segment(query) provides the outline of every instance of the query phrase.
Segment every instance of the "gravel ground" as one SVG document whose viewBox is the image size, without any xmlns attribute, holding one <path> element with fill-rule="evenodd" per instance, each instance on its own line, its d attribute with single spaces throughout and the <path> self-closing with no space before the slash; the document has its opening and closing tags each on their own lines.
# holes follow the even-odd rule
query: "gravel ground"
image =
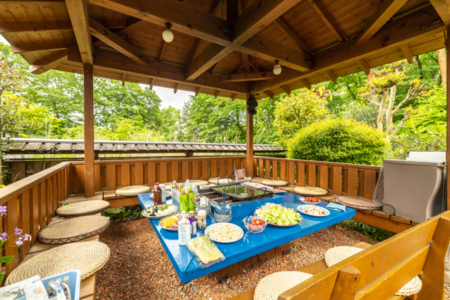
<svg viewBox="0 0 450 300">
<path fill-rule="evenodd" d="M 333 226 L 294 241 L 291 253 L 265 262 L 252 268 L 245 269 L 243 275 L 235 276 L 220 284 L 215 281 L 210 275 L 195 280 L 185 285 L 182 285 L 171 263 L 148 220 L 144 219 L 122 223 L 111 223 L 110 227 L 101 235 L 100 240 L 108 245 L 111 250 L 111 258 L 104 268 L 98 272 L 97 281 L 97 294 L 96 299 L 209 299 L 220 300 L 229 298 L 256 286 L 259 280 L 272 273 L 279 271 L 291 271 L 312 263 L 323 258 L 325 251 L 331 247 L 355 244 L 359 242 L 367 242 L 365 236 L 355 231 Z M 446 289 L 446 299 L 450 300 L 450 289 Z"/>
</svg>

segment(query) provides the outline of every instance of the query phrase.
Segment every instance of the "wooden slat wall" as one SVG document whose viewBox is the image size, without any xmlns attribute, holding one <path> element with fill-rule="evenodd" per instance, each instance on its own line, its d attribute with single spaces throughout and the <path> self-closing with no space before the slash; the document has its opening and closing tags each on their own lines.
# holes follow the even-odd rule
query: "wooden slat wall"
<svg viewBox="0 0 450 300">
<path fill-rule="evenodd" d="M 32 240 L 24 243 L 21 247 L 20 254 L 17 247 L 6 247 L 4 254 L 5 256 L 14 255 L 13 262 L 0 267 L 5 267 L 5 279 L 10 273 L 28 253 L 32 244 L 36 243 L 39 230 L 48 225 L 54 215 L 59 202 L 67 198 L 69 189 L 69 183 L 72 178 L 71 174 L 76 174 L 71 172 L 71 162 L 64 162 L 14 183 L 6 187 L 1 189 L 0 200 L 0 206 L 7 206 L 7 215 L 3 220 L 2 226 L 8 234 L 12 242 L 14 239 L 14 232 L 16 228 L 22 228 L 24 233 L 32 235 Z"/>
<path fill-rule="evenodd" d="M 326 189 L 332 193 L 339 195 L 361 196 L 369 199 L 373 198 L 380 168 L 381 167 L 338 163 L 287 159 L 267 157 L 254 157 L 254 163 L 257 176 L 264 178 L 276 180 L 276 179 L 288 181 L 291 184 L 301 186 L 316 186 Z"/>
<path fill-rule="evenodd" d="M 198 158 L 182 158 L 141 160 L 99 161 L 95 162 L 96 175 L 96 183 L 95 185 L 96 191 L 107 190 L 114 190 L 120 187 L 132 185 L 147 185 L 151 186 L 158 182 L 162 183 L 190 179 L 200 179 L 207 180 L 213 177 L 230 177 L 234 175 L 234 169 L 241 169 L 245 164 L 244 157 L 240 156 L 233 157 L 228 156 L 224 157 Z M 72 162 L 71 170 L 67 171 L 74 175 L 69 193 L 84 193 L 84 162 Z"/>
</svg>

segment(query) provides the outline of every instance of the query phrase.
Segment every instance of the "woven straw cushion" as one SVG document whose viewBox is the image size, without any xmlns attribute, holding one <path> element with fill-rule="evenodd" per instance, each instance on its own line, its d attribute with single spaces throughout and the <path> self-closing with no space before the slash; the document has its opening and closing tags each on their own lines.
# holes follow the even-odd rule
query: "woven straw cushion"
<svg viewBox="0 0 450 300">
<path fill-rule="evenodd" d="M 328 191 L 324 189 L 317 187 L 296 187 L 293 191 L 303 196 L 314 196 L 312 197 L 324 196 L 328 194 Z"/>
<path fill-rule="evenodd" d="M 274 180 L 263 180 L 261 183 L 261 184 L 266 185 L 277 187 L 285 186 L 288 185 L 288 182 L 284 181 Z"/>
<path fill-rule="evenodd" d="M 235 181 L 232 179 L 224 179 L 226 178 L 219 179 L 219 183 L 218 180 L 218 178 L 210 178 L 208 181 L 209 183 L 216 184 L 218 183 L 221 184 L 233 183 Z"/>
<path fill-rule="evenodd" d="M 104 266 L 110 257 L 110 249 L 106 244 L 96 241 L 90 242 L 81 242 L 60 246 L 43 252 L 27 260 L 14 269 L 6 280 L 6 285 L 14 284 L 37 275 L 44 278 L 75 269 L 81 270 L 81 280 L 88 278 Z"/>
<path fill-rule="evenodd" d="M 276 300 L 279 295 L 306 280 L 313 276 L 306 273 L 293 271 L 291 272 L 284 271 L 286 272 L 278 272 L 267 276 L 260 280 L 257 286 L 255 291 L 254 300 Z"/>
<path fill-rule="evenodd" d="M 330 249 L 326 251 L 325 256 L 325 261 L 328 267 L 329 267 L 342 261 L 364 250 L 356 247 L 341 246 L 339 247 L 335 247 Z M 422 281 L 416 276 L 394 295 L 401 296 L 410 296 L 415 294 L 419 292 L 422 287 Z"/>
<path fill-rule="evenodd" d="M 170 191 L 172 189 L 173 185 L 173 184 L 172 182 L 168 182 L 166 183 L 162 183 L 165 185 L 165 189 L 166 191 Z"/>
<path fill-rule="evenodd" d="M 135 196 L 139 194 L 147 193 L 150 191 L 150 187 L 146 186 L 136 185 L 132 186 L 129 186 L 120 188 L 115 191 L 115 192 L 117 195 L 130 197 L 131 196 Z"/>
<path fill-rule="evenodd" d="M 95 215 L 93 216 L 84 216 L 70 219 L 59 222 L 54 225 L 48 226 L 40 231 L 38 237 L 39 241 L 45 244 L 64 244 L 79 241 L 104 232 L 110 223 L 109 218 L 102 216 Z"/>
<path fill-rule="evenodd" d="M 371 200 L 359 197 L 349 196 L 340 196 L 335 200 L 339 203 L 351 208 L 363 210 L 378 210 L 382 208 L 382 205 L 372 202 Z"/>
<path fill-rule="evenodd" d="M 67 217 L 74 217 L 95 214 L 101 212 L 109 207 L 110 203 L 108 201 L 98 200 L 88 200 L 84 201 L 68 204 L 70 205 L 63 206 L 57 209 L 56 213 L 60 216 Z"/>
<path fill-rule="evenodd" d="M 190 183 L 197 186 L 206 185 L 210 184 L 207 182 L 209 181 L 199 180 L 190 180 Z"/>
</svg>

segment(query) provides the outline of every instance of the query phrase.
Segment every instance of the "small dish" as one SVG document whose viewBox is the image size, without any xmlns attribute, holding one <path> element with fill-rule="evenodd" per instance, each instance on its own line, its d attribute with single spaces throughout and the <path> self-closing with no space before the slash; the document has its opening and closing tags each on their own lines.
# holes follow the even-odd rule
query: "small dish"
<svg viewBox="0 0 450 300">
<path fill-rule="evenodd" d="M 304 204 L 311 205 L 319 205 L 322 201 L 319 199 L 315 197 L 307 197 L 303 199 L 300 198 L 299 200 Z M 312 198 L 317 199 L 318 202 L 315 202 L 307 201 L 305 200 L 309 198 Z"/>
<path fill-rule="evenodd" d="M 263 232 L 267 226 L 267 221 L 260 217 L 256 216 L 249 216 L 244 219 L 243 220 L 244 225 L 249 232 L 256 234 Z M 263 224 L 256 224 L 258 219 L 259 222 L 259 220 L 263 221 Z"/>
<path fill-rule="evenodd" d="M 247 181 L 250 181 L 252 177 L 245 177 L 243 178 Z"/>
<path fill-rule="evenodd" d="M 299 205 L 297 208 L 298 211 L 302 214 L 315 217 L 325 217 L 330 215 L 330 211 L 324 207 L 312 205 Z"/>
</svg>

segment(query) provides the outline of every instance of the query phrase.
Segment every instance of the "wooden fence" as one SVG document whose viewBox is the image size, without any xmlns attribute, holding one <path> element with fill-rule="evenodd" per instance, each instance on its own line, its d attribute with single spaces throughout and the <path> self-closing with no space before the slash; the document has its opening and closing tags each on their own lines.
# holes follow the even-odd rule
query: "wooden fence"
<svg viewBox="0 0 450 300">
<path fill-rule="evenodd" d="M 68 184 L 71 180 L 70 175 L 71 162 L 62 162 L 57 165 L 19 181 L 4 188 L 0 189 L 0 206 L 7 206 L 7 216 L 0 220 L 2 230 L 6 232 L 12 242 L 15 238 L 14 232 L 17 227 L 23 229 L 23 233 L 29 233 L 32 237 L 31 242 L 25 242 L 20 248 L 20 254 L 17 247 L 7 247 L 0 255 L 5 256 L 15 255 L 14 259 L 11 263 L 4 265 L 7 276 L 19 263 L 28 253 L 32 244 L 36 242 L 39 230 L 47 226 L 51 221 L 58 206 L 58 202 L 66 199 L 69 193 Z"/>
<path fill-rule="evenodd" d="M 334 194 L 341 195 L 358 196 L 362 196 L 369 199 L 373 198 L 380 168 L 376 166 L 337 163 L 302 160 L 285 159 L 269 157 L 255 157 L 253 161 L 255 173 L 254 175 L 263 178 L 277 180 L 284 180 L 293 185 L 304 186 L 316 186 L 325 189 Z"/>
<path fill-rule="evenodd" d="M 230 177 L 234 174 L 234 170 L 245 168 L 247 159 L 243 156 L 224 156 L 226 157 L 194 158 L 173 158 L 153 160 L 131 160 L 95 161 L 95 191 L 110 190 L 114 190 L 120 187 L 132 185 L 153 185 L 157 182 L 161 183 L 191 179 L 198 179 L 207 180 L 214 177 Z M 84 162 L 72 162 L 71 175 L 72 180 L 69 185 L 69 190 L 73 193 L 84 193 Z"/>
</svg>

